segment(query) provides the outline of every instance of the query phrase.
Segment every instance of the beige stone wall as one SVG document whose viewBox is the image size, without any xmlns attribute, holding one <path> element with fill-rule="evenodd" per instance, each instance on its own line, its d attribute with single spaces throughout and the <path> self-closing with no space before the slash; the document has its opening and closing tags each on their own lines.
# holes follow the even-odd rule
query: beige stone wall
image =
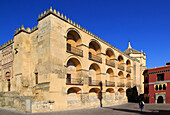
<svg viewBox="0 0 170 115">
<path fill-rule="evenodd" d="M 102 102 L 104 106 L 125 103 L 127 102 L 126 91 L 129 88 L 136 86 L 139 94 L 143 92 L 142 85 L 143 81 L 142 74 L 143 68 L 146 64 L 146 60 L 140 60 L 132 59 L 137 55 L 130 57 L 119 50 L 110 45 L 104 41 L 100 39 L 95 38 L 76 27 L 72 25 L 52 14 L 49 15 L 38 21 L 37 30 L 30 32 L 24 30 L 18 33 L 15 33 L 14 40 L 14 49 L 17 49 L 18 53 L 14 53 L 13 77 L 14 76 L 12 84 L 13 90 L 19 94 L 17 95 L 24 97 L 25 101 L 27 96 L 32 98 L 32 112 L 63 110 L 83 108 L 96 107 L 100 107 L 100 94 L 102 94 Z M 120 55 L 123 59 L 120 63 L 118 58 Z M 111 52 L 109 57 L 106 52 L 109 50 Z M 100 80 L 102 83 L 102 90 L 99 84 Z M 2 87 L 6 82 L 0 82 Z M 131 65 L 126 65 L 127 61 L 129 61 Z M 106 63 L 106 59 L 109 60 L 110 64 Z M 68 79 L 69 75 L 66 74 L 71 74 L 71 79 Z M 89 77 L 91 77 L 92 81 L 89 81 Z M 130 85 L 126 86 L 128 82 Z M 6 88 L 2 88 L 1 91 Z M 93 60 L 97 59 L 98 61 Z"/>
</svg>

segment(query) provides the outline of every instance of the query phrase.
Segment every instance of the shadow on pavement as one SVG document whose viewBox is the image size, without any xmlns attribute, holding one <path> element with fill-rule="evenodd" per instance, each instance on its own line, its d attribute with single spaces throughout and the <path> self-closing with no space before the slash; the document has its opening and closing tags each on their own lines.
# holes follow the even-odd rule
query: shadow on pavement
<svg viewBox="0 0 170 115">
<path fill-rule="evenodd" d="M 142 114 L 147 115 L 170 115 L 170 110 L 152 110 L 151 112 L 147 112 L 145 111 L 141 112 L 140 110 L 135 110 L 125 109 L 113 108 L 107 107 L 103 107 L 106 108 L 114 110 L 127 112 L 134 113 Z"/>
</svg>

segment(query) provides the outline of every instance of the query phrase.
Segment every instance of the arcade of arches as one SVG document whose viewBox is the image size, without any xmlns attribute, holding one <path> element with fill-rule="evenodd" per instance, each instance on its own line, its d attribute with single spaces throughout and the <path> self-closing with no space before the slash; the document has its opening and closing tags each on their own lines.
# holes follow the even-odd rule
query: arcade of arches
<svg viewBox="0 0 170 115">
<path fill-rule="evenodd" d="M 143 94 L 143 71 L 146 65 L 146 55 L 142 52 L 137 51 L 131 47 L 130 42 L 127 50 L 123 52 L 87 30 L 79 25 L 76 24 L 64 16 L 60 16 L 60 13 L 50 9 L 42 14 L 38 20 L 38 26 L 30 30 L 29 28 L 25 29 L 23 26 L 18 29 L 14 35 L 14 39 L 6 43 L 0 47 L 0 73 L 1 77 L 0 86 L 0 92 L 4 92 L 12 95 L 11 92 L 17 96 L 15 100 L 16 103 L 12 102 L 12 107 L 15 107 L 21 110 L 30 102 L 32 112 L 54 111 L 59 110 L 77 109 L 112 105 L 125 103 L 130 100 L 129 96 L 134 98 L 133 94 L 138 95 Z M 6 73 L 8 69 L 11 73 Z M 19 106 L 21 105 L 26 105 L 23 107 Z M 14 100 L 13 98 L 8 100 Z M 6 99 L 4 94 L 4 98 Z"/>
</svg>

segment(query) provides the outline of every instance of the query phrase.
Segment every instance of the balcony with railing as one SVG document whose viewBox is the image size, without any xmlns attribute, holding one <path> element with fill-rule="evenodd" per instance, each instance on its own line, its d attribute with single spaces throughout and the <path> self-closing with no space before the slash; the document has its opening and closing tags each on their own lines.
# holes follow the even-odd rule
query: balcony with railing
<svg viewBox="0 0 170 115">
<path fill-rule="evenodd" d="M 110 60 L 106 59 L 106 65 L 108 65 L 114 67 L 115 67 L 115 63 L 114 60 Z"/>
<path fill-rule="evenodd" d="M 115 87 L 115 82 L 109 81 L 106 80 L 106 87 Z"/>
<path fill-rule="evenodd" d="M 131 66 L 129 66 L 126 68 L 126 72 L 132 73 L 131 72 Z"/>
<path fill-rule="evenodd" d="M 89 78 L 89 86 L 100 86 L 100 82 L 102 81 L 96 80 L 90 80 Z"/>
<path fill-rule="evenodd" d="M 71 44 L 67 43 L 67 52 L 77 55 L 83 57 L 83 50 L 80 49 L 75 47 L 71 46 Z"/>
<path fill-rule="evenodd" d="M 126 85 L 126 87 L 130 88 L 131 86 L 131 82 L 127 82 Z"/>
<path fill-rule="evenodd" d="M 125 87 L 125 84 L 123 83 L 118 82 L 117 85 L 117 87 Z"/>
<path fill-rule="evenodd" d="M 102 63 L 102 58 L 99 56 L 95 55 L 90 52 L 89 53 L 89 59 L 97 62 Z"/>
<path fill-rule="evenodd" d="M 66 85 L 83 85 L 83 80 L 79 78 L 66 78 Z"/>
<path fill-rule="evenodd" d="M 118 69 L 125 71 L 124 70 L 124 63 L 120 63 L 119 65 L 118 63 Z"/>
</svg>

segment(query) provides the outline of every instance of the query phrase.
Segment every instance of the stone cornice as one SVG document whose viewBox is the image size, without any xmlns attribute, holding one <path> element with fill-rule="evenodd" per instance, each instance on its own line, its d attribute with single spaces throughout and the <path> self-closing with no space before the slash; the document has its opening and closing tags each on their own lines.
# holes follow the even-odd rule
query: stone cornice
<svg viewBox="0 0 170 115">
<path fill-rule="evenodd" d="M 67 19 L 66 14 L 64 17 L 63 13 L 59 13 L 61 12 L 55 10 L 54 8 L 53 10 L 51 6 L 49 10 L 48 8 L 47 11 L 42 12 L 44 13 L 39 14 L 39 16 L 37 20 L 38 21 L 39 21 L 51 14 L 68 23 L 79 29 L 93 37 L 105 44 L 110 47 L 122 54 L 127 57 L 133 60 L 134 61 L 141 62 L 137 59 L 135 59 L 127 55 L 123 52 L 118 49 L 102 39 L 86 29 L 78 24 L 74 22 L 68 18 Z"/>
<path fill-rule="evenodd" d="M 147 83 L 150 85 L 159 84 L 166 83 L 170 83 L 170 80 L 165 80 L 167 81 L 161 81 L 153 82 Z"/>
</svg>

